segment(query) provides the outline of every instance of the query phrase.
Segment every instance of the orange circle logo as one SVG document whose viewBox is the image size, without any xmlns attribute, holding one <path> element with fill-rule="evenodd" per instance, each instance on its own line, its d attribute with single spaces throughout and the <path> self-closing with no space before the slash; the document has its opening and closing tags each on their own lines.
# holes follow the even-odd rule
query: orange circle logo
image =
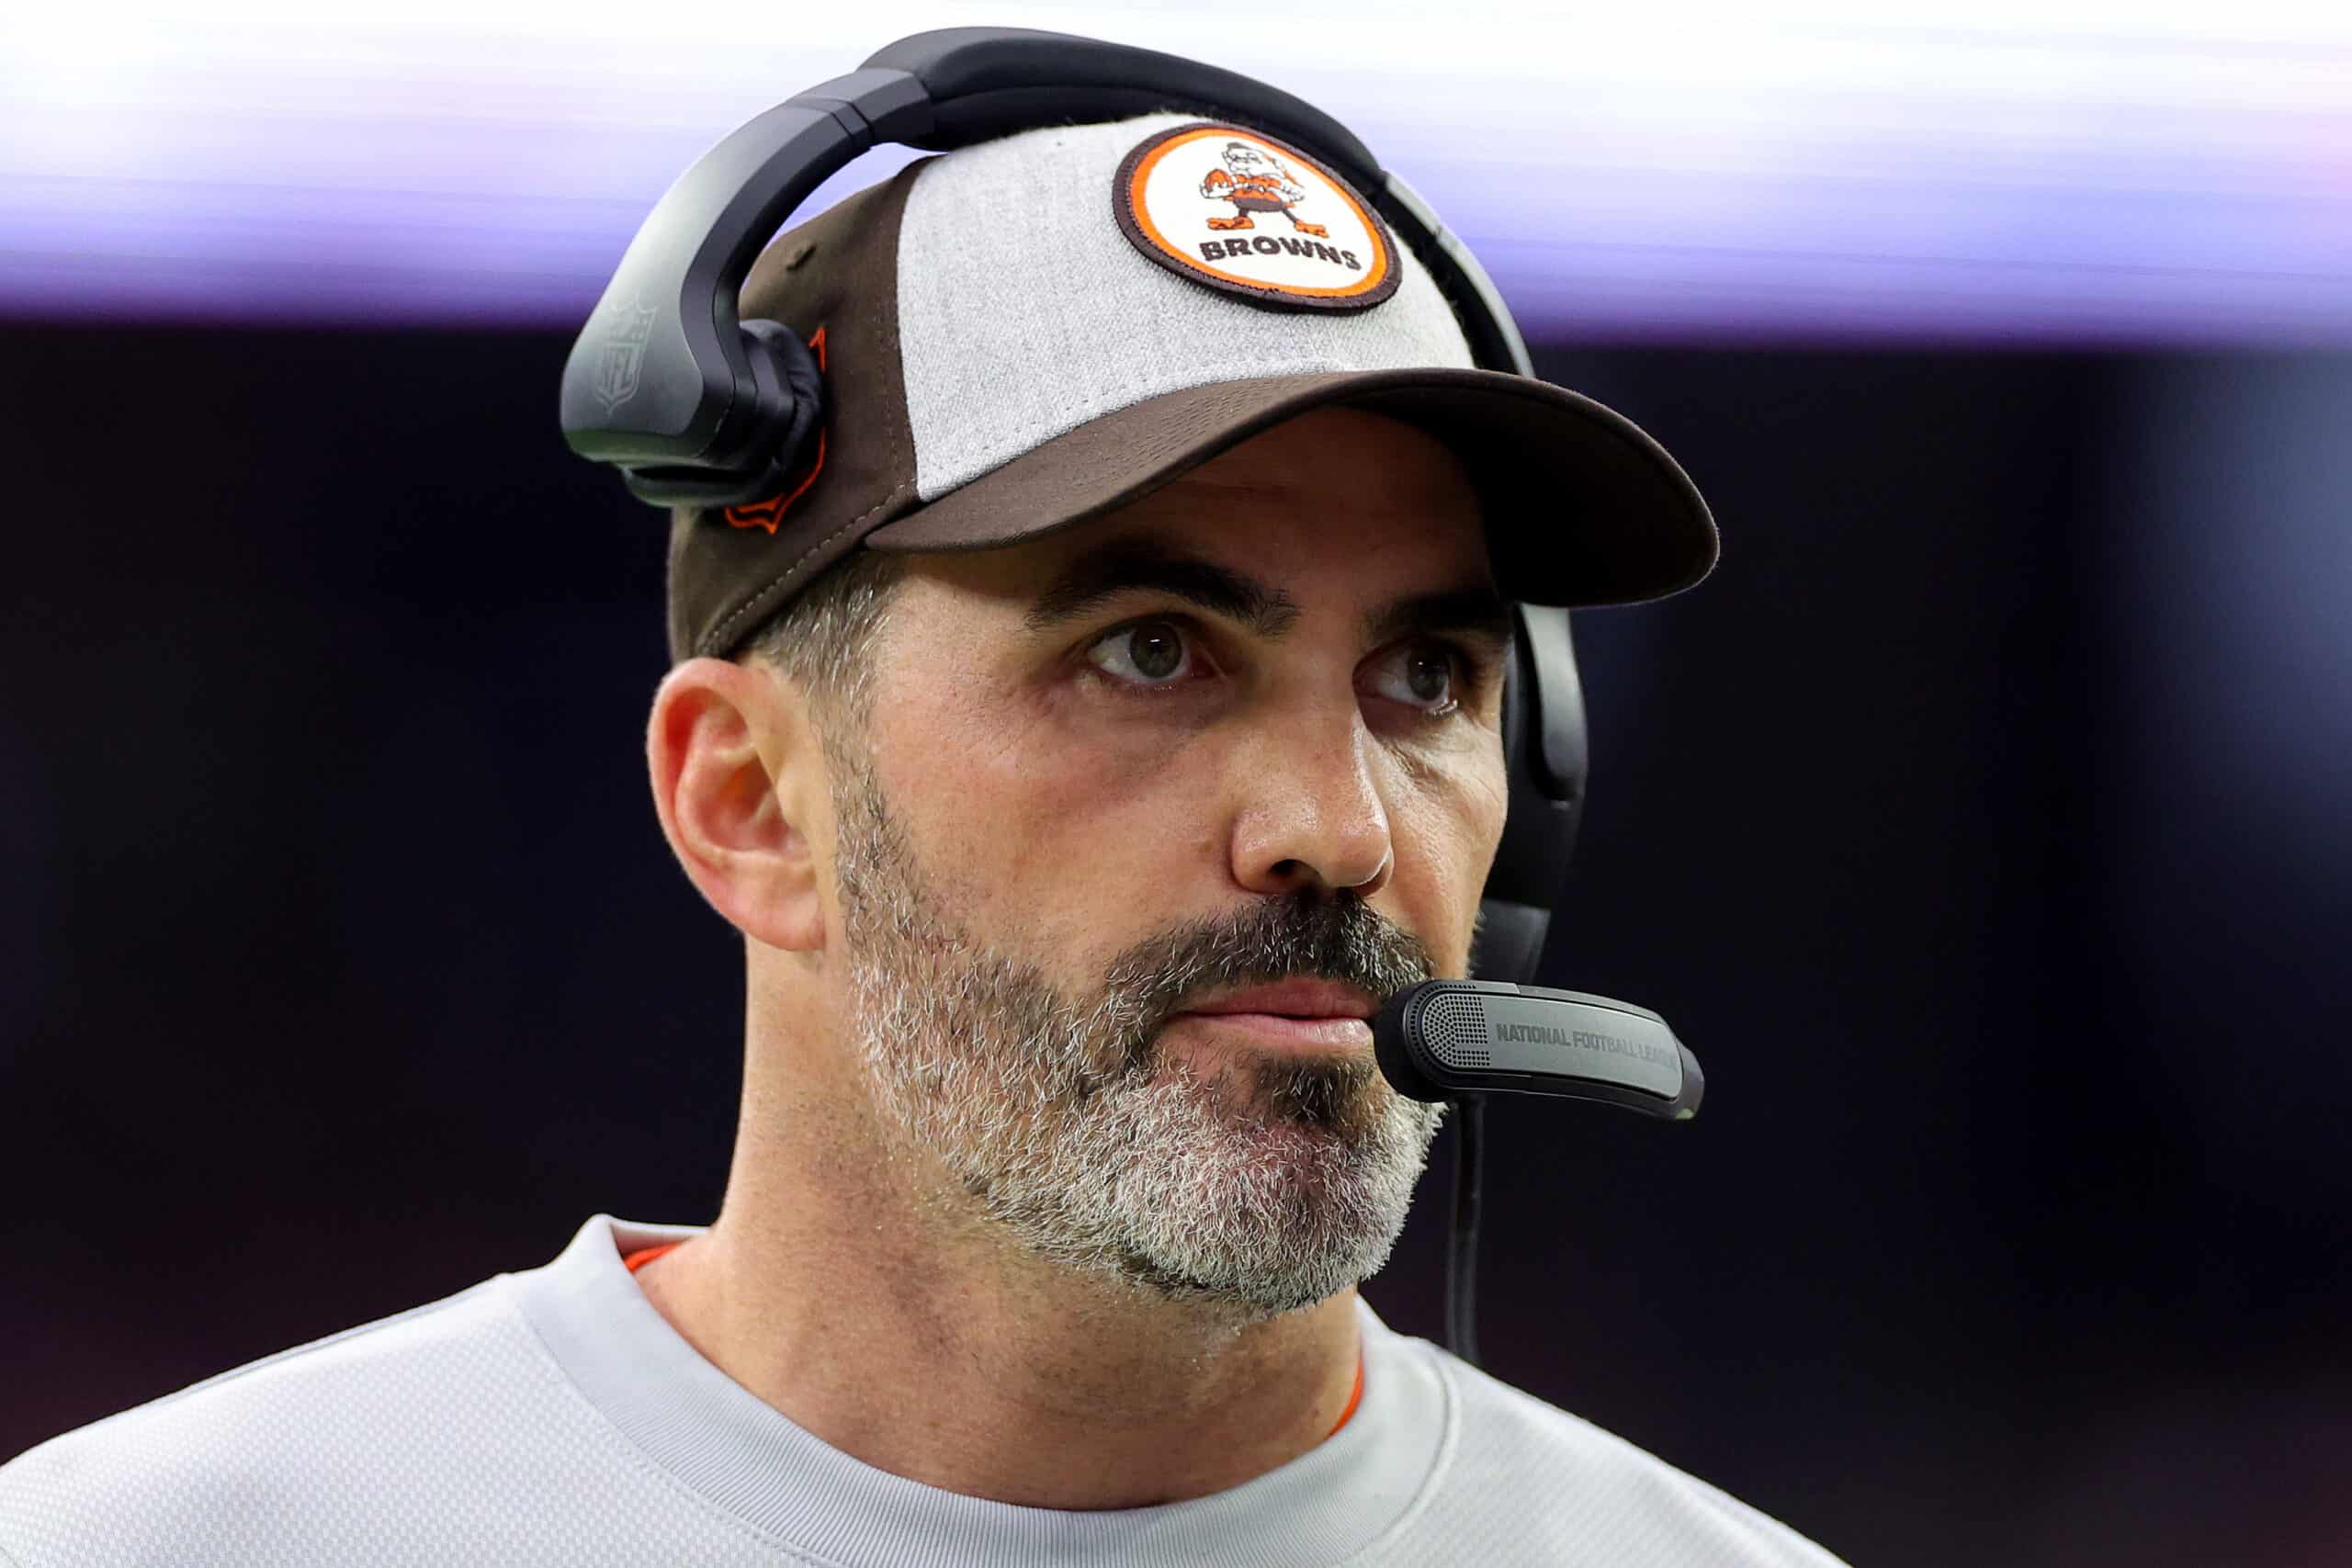
<svg viewBox="0 0 2352 1568">
<path fill-rule="evenodd" d="M 1141 254 L 1173 273 L 1268 309 L 1350 311 L 1365 310 L 1391 297 L 1400 279 L 1394 242 L 1377 215 L 1341 178 L 1310 157 L 1264 134 L 1230 125 L 1203 122 L 1173 128 L 1147 139 L 1125 157 L 1114 178 L 1114 209 L 1122 231 Z"/>
</svg>

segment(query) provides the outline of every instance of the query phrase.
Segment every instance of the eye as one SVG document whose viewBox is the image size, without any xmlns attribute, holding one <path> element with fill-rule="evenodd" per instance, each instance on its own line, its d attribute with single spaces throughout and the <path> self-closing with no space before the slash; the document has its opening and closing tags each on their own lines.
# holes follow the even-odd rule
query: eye
<svg viewBox="0 0 2352 1568">
<path fill-rule="evenodd" d="M 1182 624 L 1163 617 L 1133 623 L 1104 634 L 1088 648 L 1086 657 L 1091 663 L 1122 683 L 1149 688 L 1170 686 L 1190 671 L 1197 661 Z"/>
<path fill-rule="evenodd" d="M 1085 650 L 1087 661 L 1122 686 L 1141 691 L 1168 691 L 1205 671 L 1206 660 L 1187 624 L 1177 617 L 1155 617 L 1124 625 L 1100 635 Z M 1397 645 L 1383 653 L 1370 667 L 1372 691 L 1380 697 L 1415 709 L 1425 716 L 1442 716 L 1458 709 L 1465 690 L 1469 662 L 1460 649 L 1443 639 L 1425 638 Z"/>
<path fill-rule="evenodd" d="M 1382 696 L 1434 716 L 1449 713 L 1457 705 L 1460 658 L 1452 646 L 1442 641 L 1424 640 L 1401 644 L 1385 653 L 1372 668 L 1374 690 Z"/>
</svg>

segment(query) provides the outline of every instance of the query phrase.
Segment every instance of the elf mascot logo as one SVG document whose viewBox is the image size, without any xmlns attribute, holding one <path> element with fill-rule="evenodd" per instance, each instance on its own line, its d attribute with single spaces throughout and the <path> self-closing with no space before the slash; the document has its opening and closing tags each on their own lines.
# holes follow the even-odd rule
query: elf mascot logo
<svg viewBox="0 0 2352 1568">
<path fill-rule="evenodd" d="M 1156 132 L 1128 152 L 1113 179 L 1113 214 L 1125 238 L 1147 259 L 1179 276 L 1269 310 L 1350 312 L 1373 308 L 1393 296 L 1402 277 L 1395 243 L 1377 213 L 1336 172 L 1299 148 L 1251 130 L 1227 123 L 1192 122 Z"/>
<path fill-rule="evenodd" d="M 1278 159 L 1245 141 L 1228 141 L 1222 152 L 1222 166 L 1211 170 L 1200 185 L 1200 195 L 1208 200 L 1232 203 L 1234 216 L 1207 219 L 1207 228 L 1218 231 L 1252 230 L 1252 213 L 1283 213 L 1296 231 L 1322 238 L 1329 234 L 1326 226 L 1303 221 L 1290 209 L 1308 196 L 1305 188 Z"/>
</svg>

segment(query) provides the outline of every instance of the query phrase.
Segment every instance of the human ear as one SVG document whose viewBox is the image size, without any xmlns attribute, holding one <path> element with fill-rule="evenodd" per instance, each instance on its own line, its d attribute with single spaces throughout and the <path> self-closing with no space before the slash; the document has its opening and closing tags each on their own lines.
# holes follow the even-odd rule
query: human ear
<svg viewBox="0 0 2352 1568">
<path fill-rule="evenodd" d="M 657 691 L 649 722 L 646 753 L 656 807 L 665 837 L 691 881 L 714 909 L 748 936 L 774 949 L 808 952 L 822 947 L 825 928 L 806 812 L 823 791 L 809 786 L 820 771 L 820 753 L 795 690 L 764 667 L 697 657 L 673 669 Z"/>
</svg>

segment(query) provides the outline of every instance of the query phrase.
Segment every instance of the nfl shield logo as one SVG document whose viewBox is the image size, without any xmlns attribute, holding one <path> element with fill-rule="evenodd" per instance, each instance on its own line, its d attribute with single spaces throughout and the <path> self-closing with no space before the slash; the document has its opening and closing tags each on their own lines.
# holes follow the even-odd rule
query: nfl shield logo
<svg viewBox="0 0 2352 1568">
<path fill-rule="evenodd" d="M 593 389 L 604 405 L 608 415 L 634 396 L 638 389 L 646 344 L 650 336 L 658 308 L 635 301 L 616 305 L 613 311 L 614 321 L 600 349 Z"/>
</svg>

